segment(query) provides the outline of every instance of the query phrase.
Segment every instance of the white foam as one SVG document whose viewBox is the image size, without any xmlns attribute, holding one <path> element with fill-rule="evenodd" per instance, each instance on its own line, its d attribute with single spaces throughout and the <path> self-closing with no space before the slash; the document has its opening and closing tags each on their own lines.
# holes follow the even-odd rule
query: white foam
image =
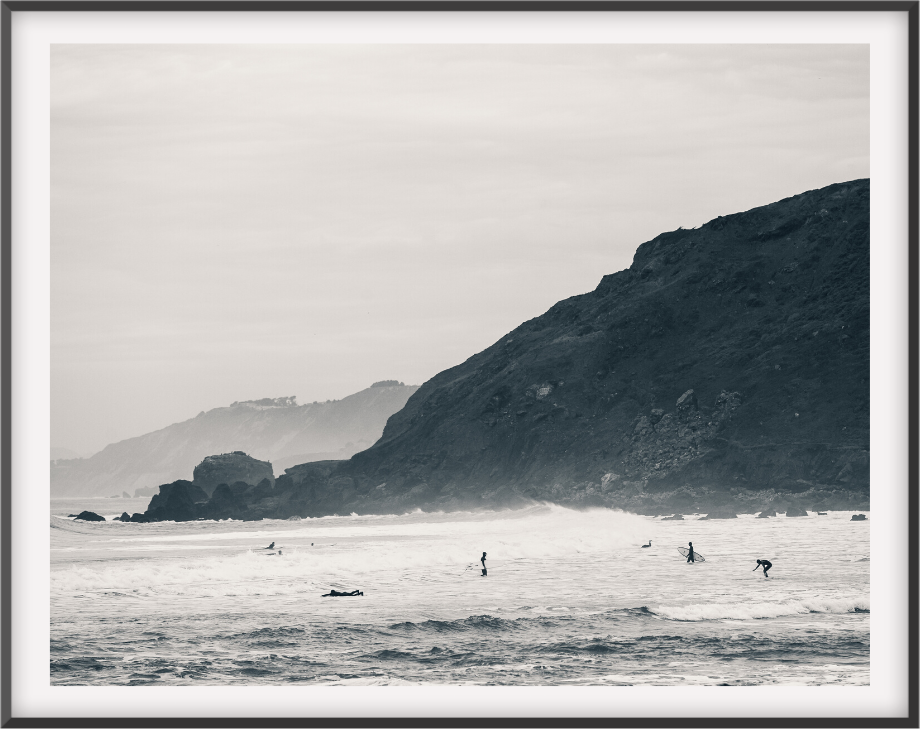
<svg viewBox="0 0 921 729">
<path fill-rule="evenodd" d="M 414 571 L 436 574 L 473 564 L 482 551 L 488 551 L 487 567 L 509 566 L 518 561 L 539 561 L 589 554 L 603 559 L 629 545 L 635 545 L 648 526 L 643 517 L 601 509 L 582 511 L 546 506 L 515 512 L 452 515 L 444 520 L 420 513 L 414 517 L 368 520 L 363 517 L 338 517 L 336 522 L 304 528 L 302 522 L 277 522 L 278 530 L 236 531 L 195 523 L 166 527 L 167 533 L 149 534 L 149 528 L 164 529 L 163 525 L 139 525 L 133 534 L 99 540 L 102 530 L 75 537 L 86 551 L 93 549 L 119 550 L 122 556 L 135 559 L 80 562 L 52 572 L 52 594 L 118 590 L 135 594 L 212 594 L 216 595 L 301 593 L 307 586 L 326 585 L 333 574 L 346 583 L 373 574 Z M 262 545 L 270 539 L 285 544 L 283 557 L 250 552 L 254 542 Z M 223 540 L 225 545 L 202 545 L 202 540 Z"/>
<path fill-rule="evenodd" d="M 869 611 L 869 600 L 862 597 L 848 597 L 796 600 L 788 600 L 780 602 L 717 603 L 692 604 L 681 606 L 662 606 L 650 608 L 651 612 L 672 620 L 690 621 L 711 620 L 745 620 L 769 618 L 814 613 L 842 613 L 853 612 L 855 608 Z"/>
</svg>

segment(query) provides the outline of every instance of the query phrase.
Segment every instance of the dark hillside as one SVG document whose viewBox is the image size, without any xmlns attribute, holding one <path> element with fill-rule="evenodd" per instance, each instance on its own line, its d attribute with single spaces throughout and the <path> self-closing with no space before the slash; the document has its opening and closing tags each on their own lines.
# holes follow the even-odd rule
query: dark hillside
<svg viewBox="0 0 921 729">
<path fill-rule="evenodd" d="M 796 499 L 811 506 L 866 506 L 869 496 L 869 180 L 859 180 L 812 191 L 743 213 L 717 218 L 698 229 L 667 232 L 640 246 L 630 269 L 606 276 L 594 291 L 559 302 L 543 315 L 526 322 L 491 347 L 425 383 L 388 422 L 380 441 L 337 469 L 335 495 L 345 509 L 391 509 L 419 505 L 450 507 L 514 502 L 524 497 L 564 503 L 601 504 L 653 511 L 732 504 L 749 510 Z"/>
</svg>

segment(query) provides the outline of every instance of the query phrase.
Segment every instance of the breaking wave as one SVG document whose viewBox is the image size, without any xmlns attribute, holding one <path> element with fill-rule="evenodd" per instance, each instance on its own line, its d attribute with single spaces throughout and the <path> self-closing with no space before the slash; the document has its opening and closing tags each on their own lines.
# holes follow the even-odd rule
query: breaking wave
<svg viewBox="0 0 921 729">
<path fill-rule="evenodd" d="M 869 601 L 861 598 L 829 598 L 825 599 L 788 600 L 780 602 L 734 603 L 715 603 L 693 604 L 681 606 L 661 606 L 650 609 L 651 613 L 674 621 L 697 621 L 730 619 L 743 620 L 773 618 L 814 613 L 844 613 L 860 611 L 869 611 Z"/>
</svg>

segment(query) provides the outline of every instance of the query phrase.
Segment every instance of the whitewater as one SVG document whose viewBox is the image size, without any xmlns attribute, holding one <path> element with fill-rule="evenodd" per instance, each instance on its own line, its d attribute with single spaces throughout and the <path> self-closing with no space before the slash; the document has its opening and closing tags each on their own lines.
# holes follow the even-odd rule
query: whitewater
<svg viewBox="0 0 921 729">
<path fill-rule="evenodd" d="M 305 684 L 588 685 L 869 685 L 870 521 L 850 522 L 851 511 L 795 518 L 700 520 L 697 514 L 676 522 L 602 509 L 578 511 L 548 504 L 507 511 L 323 517 L 318 519 L 137 524 L 111 521 L 114 500 L 51 501 L 51 684 L 56 685 L 293 685 Z M 76 522 L 66 516 L 85 507 L 105 515 L 106 523 Z M 688 564 L 676 549 L 690 542 L 707 558 L 705 563 Z M 331 590 L 363 590 L 363 597 L 320 597 Z M 769 580 L 754 568 L 759 557 L 773 562 Z M 479 558 L 485 550 L 488 576 L 481 576 Z M 282 549 L 280 556 L 262 548 L 273 542 Z"/>
</svg>

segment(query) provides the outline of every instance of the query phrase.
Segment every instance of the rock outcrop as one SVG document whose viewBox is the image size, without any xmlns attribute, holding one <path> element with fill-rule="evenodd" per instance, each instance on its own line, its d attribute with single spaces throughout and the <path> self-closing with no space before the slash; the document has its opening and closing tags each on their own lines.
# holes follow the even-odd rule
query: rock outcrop
<svg viewBox="0 0 921 729">
<path fill-rule="evenodd" d="M 757 515 L 757 518 L 769 518 L 777 516 L 777 512 L 772 509 L 768 509 L 770 510 L 765 510 L 761 512 Z"/>
<path fill-rule="evenodd" d="M 863 514 L 856 514 L 851 516 L 851 521 L 865 521 L 867 517 Z"/>
<path fill-rule="evenodd" d="M 93 512 L 89 511 L 83 511 L 75 517 L 78 520 L 99 522 L 101 521 L 103 522 L 107 520 L 103 517 Z"/>
<path fill-rule="evenodd" d="M 193 483 L 204 492 L 207 496 L 211 496 L 218 486 L 242 482 L 249 486 L 254 486 L 266 479 L 272 485 L 275 480 L 271 463 L 255 459 L 240 450 L 230 453 L 208 456 L 199 464 L 195 468 L 193 472 Z"/>
<path fill-rule="evenodd" d="M 170 484 L 160 485 L 159 493 L 152 498 L 147 510 L 144 514 L 134 514 L 131 518 L 131 522 L 166 521 L 188 521 L 197 519 L 199 515 L 197 509 L 198 505 L 208 501 L 208 495 L 200 486 L 188 481 L 180 480 Z"/>
<path fill-rule="evenodd" d="M 785 515 L 787 517 L 804 517 L 808 516 L 807 510 L 801 508 L 794 505 L 787 508 Z"/>
</svg>

